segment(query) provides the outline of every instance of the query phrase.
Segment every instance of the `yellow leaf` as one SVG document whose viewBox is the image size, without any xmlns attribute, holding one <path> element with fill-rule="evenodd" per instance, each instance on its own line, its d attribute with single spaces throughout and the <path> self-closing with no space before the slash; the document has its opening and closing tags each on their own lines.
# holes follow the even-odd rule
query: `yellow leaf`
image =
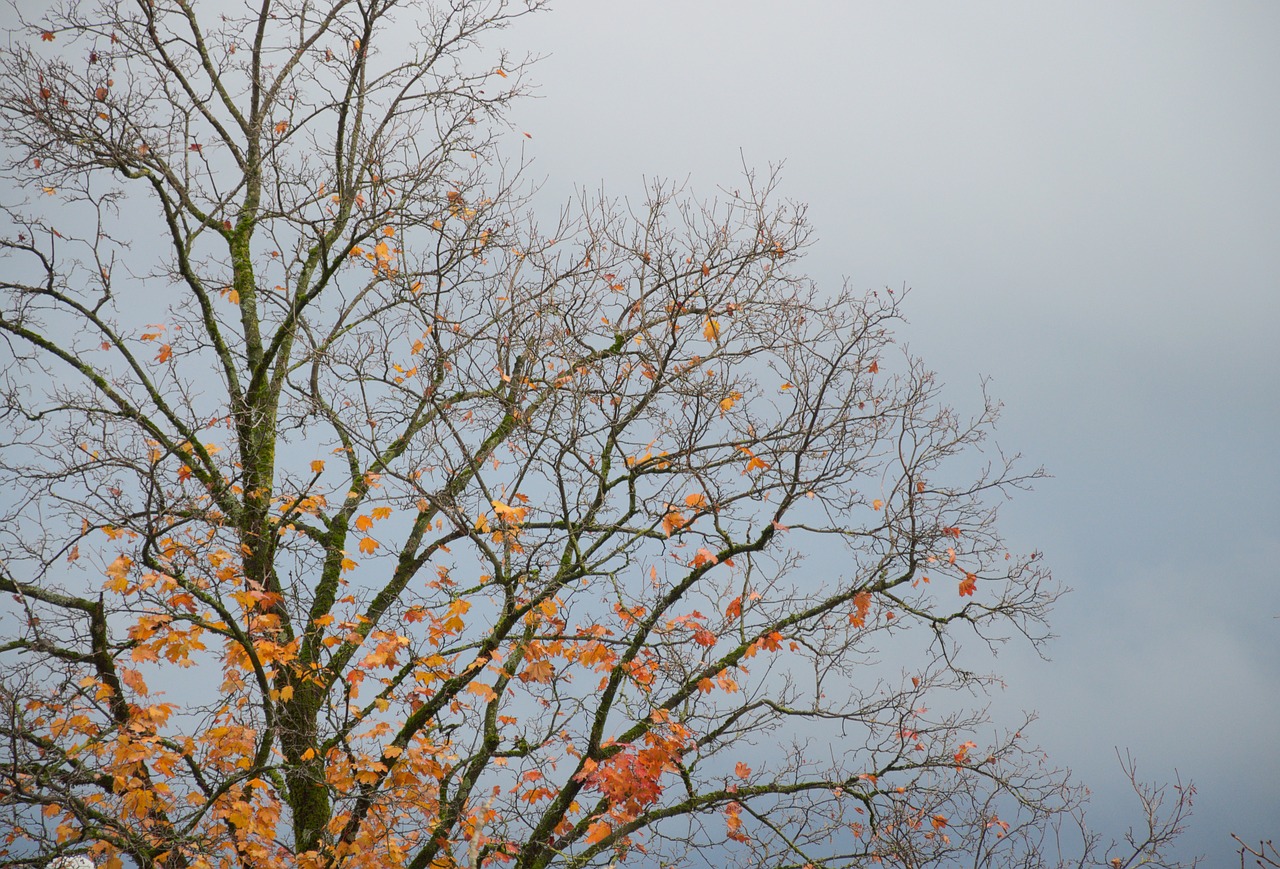
<svg viewBox="0 0 1280 869">
<path fill-rule="evenodd" d="M 358 531 L 367 531 L 373 526 L 373 520 L 367 515 L 361 515 L 356 518 L 355 526 Z"/>
<path fill-rule="evenodd" d="M 501 521 L 512 524 L 517 524 L 523 521 L 524 517 L 527 512 L 527 508 L 521 507 L 513 507 L 495 500 L 491 502 L 496 515 Z"/>
<path fill-rule="evenodd" d="M 325 461 L 317 459 L 312 461 L 310 464 L 310 468 L 313 473 L 319 474 L 325 469 Z"/>
<path fill-rule="evenodd" d="M 710 341 L 717 341 L 719 337 L 721 329 L 717 321 L 709 318 L 704 326 L 703 333 L 706 339 Z"/>
<path fill-rule="evenodd" d="M 377 541 L 370 537 L 366 537 L 361 538 L 359 545 L 359 549 L 363 554 L 370 555 L 375 552 L 379 545 Z"/>
<path fill-rule="evenodd" d="M 375 508 L 371 511 L 373 519 L 378 520 L 382 520 L 387 518 L 391 515 L 392 511 L 391 507 L 381 506 Z"/>
<path fill-rule="evenodd" d="M 742 394 L 737 391 L 733 391 L 718 403 L 722 416 L 728 411 L 742 398 Z"/>
<path fill-rule="evenodd" d="M 120 555 L 105 569 L 109 580 L 107 587 L 110 591 L 123 592 L 127 585 L 127 575 L 133 562 L 128 556 Z"/>
</svg>

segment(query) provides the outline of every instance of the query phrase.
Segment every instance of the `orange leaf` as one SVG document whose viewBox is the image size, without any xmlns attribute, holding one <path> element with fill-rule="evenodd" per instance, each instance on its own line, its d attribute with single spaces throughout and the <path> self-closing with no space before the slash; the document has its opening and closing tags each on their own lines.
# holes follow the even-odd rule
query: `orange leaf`
<svg viewBox="0 0 1280 869">
<path fill-rule="evenodd" d="M 371 512 L 374 520 L 382 520 L 388 518 L 392 512 L 392 508 L 385 506 L 375 507 Z"/>
<path fill-rule="evenodd" d="M 492 686 L 484 683 L 477 683 L 473 682 L 467 686 L 466 691 L 479 697 L 487 702 L 491 702 L 498 697 Z"/>
<path fill-rule="evenodd" d="M 738 761 L 735 766 L 735 774 L 739 777 L 745 779 L 751 775 L 752 769 L 744 762 Z"/>
<path fill-rule="evenodd" d="M 591 845 L 598 843 L 608 837 L 612 831 L 611 825 L 607 821 L 599 820 L 590 824 L 587 831 L 586 844 Z"/>
<path fill-rule="evenodd" d="M 513 507 L 499 501 L 493 500 L 491 504 L 498 519 L 509 524 L 518 524 L 522 522 L 527 512 L 527 508 L 523 507 Z"/>
<path fill-rule="evenodd" d="M 319 474 L 324 470 L 325 462 L 322 460 L 317 459 L 312 461 L 310 465 L 311 472 Z"/>
<path fill-rule="evenodd" d="M 872 503 L 873 509 L 876 511 L 882 510 L 884 503 L 881 499 L 876 499 Z"/>
<path fill-rule="evenodd" d="M 710 341 L 717 341 L 719 337 L 721 329 L 717 321 L 709 318 L 704 327 L 703 333 L 705 338 Z"/>
<path fill-rule="evenodd" d="M 41 33 L 41 41 L 53 41 L 55 38 L 55 34 L 49 31 L 45 31 Z"/>
<path fill-rule="evenodd" d="M 862 627 L 869 612 L 872 598 L 870 593 L 866 591 L 861 591 L 854 595 L 853 601 L 855 608 L 855 612 L 850 615 L 850 623 L 855 627 Z"/>
<path fill-rule="evenodd" d="M 879 372 L 878 360 L 873 360 L 868 367 L 868 371 L 873 374 Z"/>
<path fill-rule="evenodd" d="M 169 361 L 172 356 L 171 346 L 168 344 L 162 344 L 156 357 L 156 361 L 161 363 Z"/>
<path fill-rule="evenodd" d="M 674 533 L 689 524 L 688 522 L 679 511 L 672 510 L 664 515 L 662 524 L 665 534 L 669 537 Z"/>
<path fill-rule="evenodd" d="M 718 557 L 705 548 L 700 548 L 690 563 L 692 567 L 697 568 L 718 563 Z"/>
<path fill-rule="evenodd" d="M 541 659 L 528 664 L 518 677 L 523 681 L 544 684 L 551 682 L 555 672 L 553 666 L 549 660 Z"/>
<path fill-rule="evenodd" d="M 367 515 L 362 514 L 356 518 L 354 525 L 358 531 L 367 531 L 373 526 L 373 520 Z"/>
<path fill-rule="evenodd" d="M 373 554 L 379 546 L 378 542 L 372 538 L 366 536 L 361 539 L 359 545 L 359 550 L 365 555 Z"/>
<path fill-rule="evenodd" d="M 959 596 L 971 596 L 975 594 L 977 577 L 971 573 L 967 573 L 965 579 L 959 583 Z"/>
</svg>

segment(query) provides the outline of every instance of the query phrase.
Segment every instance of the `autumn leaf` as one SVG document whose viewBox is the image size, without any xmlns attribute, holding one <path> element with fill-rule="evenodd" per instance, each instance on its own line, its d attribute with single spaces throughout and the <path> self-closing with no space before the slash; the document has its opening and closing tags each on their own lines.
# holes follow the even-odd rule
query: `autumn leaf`
<svg viewBox="0 0 1280 869">
<path fill-rule="evenodd" d="M 700 548 L 690 562 L 690 566 L 697 568 L 718 563 L 718 557 L 706 548 Z"/>
<path fill-rule="evenodd" d="M 546 659 L 529 662 L 519 676 L 522 681 L 543 684 L 550 683 L 555 675 L 555 671 L 551 662 Z"/>
<path fill-rule="evenodd" d="M 159 349 L 159 351 L 156 357 L 156 361 L 162 363 L 169 361 L 172 357 L 172 350 L 170 344 L 163 344 Z"/>
<path fill-rule="evenodd" d="M 45 31 L 41 33 L 41 40 L 49 42 L 54 41 L 55 37 L 54 33 L 50 31 Z"/>
<path fill-rule="evenodd" d="M 694 628 L 693 635 L 694 642 L 698 645 L 709 648 L 714 646 L 717 642 L 717 638 L 715 634 L 703 625 L 698 625 Z"/>
<path fill-rule="evenodd" d="M 751 767 L 744 762 L 740 761 L 735 764 L 735 773 L 739 778 L 746 779 L 751 775 L 752 771 Z"/>
<path fill-rule="evenodd" d="M 473 682 L 468 685 L 466 691 L 479 697 L 486 702 L 491 702 L 498 697 L 492 686 L 484 683 Z"/>
<path fill-rule="evenodd" d="M 602 820 L 598 820 L 591 823 L 587 829 L 586 844 L 593 845 L 602 841 L 610 835 L 612 831 L 612 826 L 607 822 Z"/>
<path fill-rule="evenodd" d="M 122 553 L 106 568 L 106 574 L 109 580 L 107 584 L 108 590 L 119 592 L 123 592 L 127 586 L 127 576 L 132 564 L 132 559 Z"/>
<path fill-rule="evenodd" d="M 884 504 L 883 500 L 879 499 L 875 499 L 872 503 L 873 510 L 879 511 L 883 508 Z"/>
<path fill-rule="evenodd" d="M 855 594 L 853 601 L 855 609 L 851 615 L 849 621 L 855 627 L 863 627 L 870 608 L 872 597 L 869 591 L 861 591 Z"/>
<path fill-rule="evenodd" d="M 704 337 L 709 341 L 717 341 L 721 332 L 721 328 L 716 320 L 708 318 L 704 327 L 703 332 Z"/>
<path fill-rule="evenodd" d="M 373 554 L 379 546 L 379 543 L 371 537 L 366 536 L 361 539 L 359 543 L 359 549 L 361 553 L 368 555 Z"/>
<path fill-rule="evenodd" d="M 961 597 L 974 595 L 976 591 L 977 578 L 975 574 L 967 573 L 965 579 L 959 583 L 959 594 Z"/>
<path fill-rule="evenodd" d="M 310 462 L 310 468 L 312 472 L 318 474 L 324 471 L 325 465 L 324 460 L 317 459 Z"/>
<path fill-rule="evenodd" d="M 493 500 L 491 504 L 498 519 L 506 524 L 516 525 L 522 523 L 527 512 L 527 508 L 523 507 L 513 507 L 499 501 Z"/>
<path fill-rule="evenodd" d="M 689 524 L 681 512 L 674 510 L 670 510 L 663 516 L 662 525 L 665 534 L 669 537 L 677 531 Z"/>
<path fill-rule="evenodd" d="M 706 496 L 701 493 L 693 493 L 685 497 L 684 501 L 687 506 L 694 509 L 703 510 L 707 509 L 709 505 Z"/>
<path fill-rule="evenodd" d="M 741 595 L 732 599 L 727 606 L 725 613 L 726 618 L 731 619 L 738 618 L 742 612 L 742 602 Z"/>
<path fill-rule="evenodd" d="M 362 514 L 357 517 L 354 524 L 356 529 L 362 532 L 367 531 L 372 528 L 373 520 L 367 515 Z"/>
</svg>

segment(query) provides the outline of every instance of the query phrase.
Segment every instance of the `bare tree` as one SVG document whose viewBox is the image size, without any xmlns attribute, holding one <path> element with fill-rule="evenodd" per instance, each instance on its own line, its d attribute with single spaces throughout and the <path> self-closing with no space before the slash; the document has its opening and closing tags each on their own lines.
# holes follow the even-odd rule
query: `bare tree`
<svg viewBox="0 0 1280 869">
<path fill-rule="evenodd" d="M 1256 847 L 1250 845 L 1233 832 L 1232 838 L 1239 846 L 1238 852 L 1242 869 L 1248 865 L 1255 865 L 1261 867 L 1280 867 L 1280 852 L 1270 839 L 1260 841 Z"/>
<path fill-rule="evenodd" d="M 1079 810 L 1080 792 L 1043 764 L 1020 730 L 995 731 L 972 699 L 991 682 L 960 667 L 960 639 L 1042 641 L 1055 588 L 1037 556 L 1007 552 L 995 528 L 998 503 L 1039 475 L 1003 458 L 965 473 L 998 415 L 994 402 L 966 420 L 941 404 L 932 374 L 892 343 L 897 296 L 819 291 L 796 267 L 809 235 L 802 208 L 777 201 L 774 177 L 747 173 L 739 188 L 705 203 L 658 184 L 641 204 L 583 199 L 548 228 L 532 218 L 501 117 L 521 89 L 526 62 L 486 51 L 480 40 L 541 1 L 289 0 L 207 9 L 186 0 L 67 2 L 15 27 L 0 62 L 7 190 L 1 330 L 4 342 L 0 587 L 13 597 L 0 686 L 5 863 L 78 853 L 139 866 L 595 866 L 635 854 L 647 862 L 766 866 L 1052 865 L 1051 831 Z"/>
</svg>

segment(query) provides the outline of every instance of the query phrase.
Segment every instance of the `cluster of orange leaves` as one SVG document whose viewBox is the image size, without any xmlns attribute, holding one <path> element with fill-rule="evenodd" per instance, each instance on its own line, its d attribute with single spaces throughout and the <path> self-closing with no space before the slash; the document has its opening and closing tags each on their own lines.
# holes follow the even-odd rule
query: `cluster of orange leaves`
<svg viewBox="0 0 1280 869">
<path fill-rule="evenodd" d="M 650 714 L 650 726 L 639 744 L 626 745 L 602 762 L 586 759 L 577 777 L 586 790 L 601 792 L 610 806 L 606 815 L 596 819 L 588 828 L 587 842 L 592 845 L 608 836 L 616 824 L 626 822 L 638 816 L 662 795 L 664 787 L 660 780 L 665 773 L 677 771 L 680 759 L 691 743 L 692 733 L 686 726 L 673 719 L 668 711 L 659 709 Z"/>
</svg>

